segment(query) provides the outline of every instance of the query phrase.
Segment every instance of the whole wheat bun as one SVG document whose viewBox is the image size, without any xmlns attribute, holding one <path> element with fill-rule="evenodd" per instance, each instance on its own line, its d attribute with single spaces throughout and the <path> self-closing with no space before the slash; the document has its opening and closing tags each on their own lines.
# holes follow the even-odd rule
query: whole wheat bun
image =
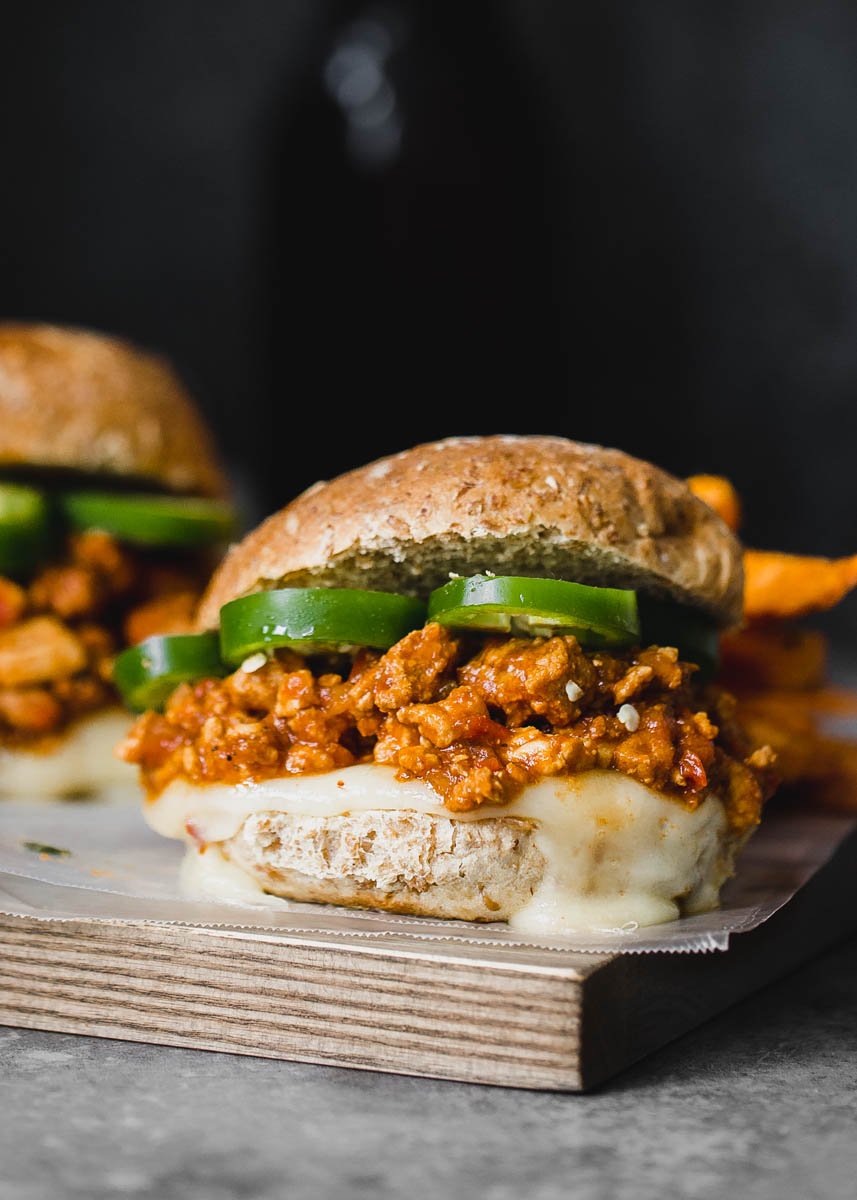
<svg viewBox="0 0 857 1200">
<path fill-rule="evenodd" d="M 224 857 L 254 878 L 268 893 L 294 900 L 380 909 L 405 914 L 480 921 L 506 920 L 529 901 L 544 875 L 546 862 L 534 839 L 534 822 L 508 816 L 467 822 L 408 810 L 366 812 L 324 818 L 276 812 L 258 813 L 248 817 L 235 837 L 217 845 Z"/>
<path fill-rule="evenodd" d="M 227 489 L 212 440 L 187 391 L 168 363 L 121 340 L 87 331 L 41 324 L 0 323 L 0 467 L 32 467 L 68 470 L 94 475 L 120 476 L 154 484 L 175 492 L 219 497 Z"/>
<path fill-rule="evenodd" d="M 469 575 L 482 572 L 555 577 L 596 585 L 631 587 L 697 607 L 725 627 L 740 621 L 743 585 L 741 546 L 722 520 L 678 479 L 652 465 L 615 450 L 554 437 L 491 436 L 448 440 L 422 445 L 313 486 L 234 547 L 215 574 L 199 609 L 200 628 L 216 628 L 221 607 L 232 599 L 264 589 L 287 586 L 342 586 L 426 595 L 454 574 Z"/>
</svg>

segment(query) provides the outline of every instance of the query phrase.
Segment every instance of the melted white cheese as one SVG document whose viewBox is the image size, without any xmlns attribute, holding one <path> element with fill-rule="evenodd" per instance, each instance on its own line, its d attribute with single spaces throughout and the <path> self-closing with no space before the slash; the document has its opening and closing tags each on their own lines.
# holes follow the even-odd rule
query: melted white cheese
<svg viewBox="0 0 857 1200">
<path fill-rule="evenodd" d="M 484 806 L 466 813 L 451 813 L 426 781 L 397 781 L 393 768 L 368 763 L 321 775 L 287 777 L 245 785 L 193 785 L 176 780 L 158 799 L 146 805 L 146 818 L 155 831 L 193 844 L 214 843 L 202 857 L 194 847 L 191 853 L 198 863 L 189 865 L 184 879 L 192 891 L 201 887 L 207 896 L 217 895 L 216 872 L 223 855 L 212 853 L 218 843 L 232 837 L 251 813 L 273 811 L 322 817 L 361 811 L 407 809 L 463 821 L 515 816 L 537 822 L 536 841 L 548 865 L 532 900 L 511 919 L 510 926 L 528 932 L 556 933 L 574 929 L 615 928 L 631 923 L 650 925 L 673 919 L 683 911 L 703 911 L 716 906 L 720 885 L 731 874 L 732 845 L 722 804 L 711 796 L 694 811 L 615 771 L 592 771 L 565 778 L 546 779 L 525 789 L 512 803 L 499 807 Z M 241 900 L 235 893 L 234 865 L 226 864 L 231 883 L 223 882 L 232 899 Z"/>
<path fill-rule="evenodd" d="M 73 724 L 67 733 L 45 750 L 0 749 L 0 795 L 13 796 L 18 799 L 57 797 L 109 791 L 119 797 L 127 790 L 129 796 L 139 795 L 136 768 L 115 758 L 114 750 L 117 744 L 127 733 L 131 720 L 127 713 L 118 709 L 109 709 L 81 719 Z"/>
<path fill-rule="evenodd" d="M 279 897 L 266 893 L 251 875 L 225 858 L 217 845 L 213 843 L 200 850 L 189 848 L 182 861 L 179 874 L 180 891 L 186 896 L 199 900 L 258 907 L 284 908 L 288 906 L 288 902 Z"/>
</svg>

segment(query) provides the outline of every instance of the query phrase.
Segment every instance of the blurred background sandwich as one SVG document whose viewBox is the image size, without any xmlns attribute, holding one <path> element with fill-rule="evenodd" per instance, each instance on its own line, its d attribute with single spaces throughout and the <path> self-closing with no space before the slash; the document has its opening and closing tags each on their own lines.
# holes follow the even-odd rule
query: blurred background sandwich
<svg viewBox="0 0 857 1200">
<path fill-rule="evenodd" d="M 123 341 L 87 331 L 43 325 L 0 323 L 0 795 L 30 796 L 87 794 L 130 778 L 110 750 L 128 723 L 111 679 L 115 653 L 155 632 L 172 632 L 188 627 L 219 548 L 229 539 L 235 524 L 227 486 L 210 434 L 181 381 L 166 362 Z"/>
</svg>

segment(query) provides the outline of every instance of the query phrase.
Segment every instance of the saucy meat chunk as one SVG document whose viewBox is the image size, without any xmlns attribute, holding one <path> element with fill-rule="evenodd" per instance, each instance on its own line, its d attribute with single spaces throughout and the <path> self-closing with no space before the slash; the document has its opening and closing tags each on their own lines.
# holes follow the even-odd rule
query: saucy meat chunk
<svg viewBox="0 0 857 1200">
<path fill-rule="evenodd" d="M 197 568 L 165 561 L 155 552 L 133 551 L 99 530 L 70 535 L 59 559 L 40 569 L 26 587 L 0 576 L 0 745 L 25 747 L 60 731 L 81 716 L 118 701 L 111 681 L 113 658 L 123 645 L 155 634 L 187 631 L 202 581 Z"/>
<path fill-rule="evenodd" d="M 140 765 L 151 797 L 179 777 L 195 782 L 241 782 L 298 773 L 322 773 L 365 761 L 394 766 L 400 778 L 427 779 L 452 812 L 508 802 L 523 787 L 542 778 L 599 768 L 616 770 L 668 794 L 692 808 L 716 789 L 737 829 L 758 823 L 761 806 L 770 788 L 769 763 L 741 741 L 728 701 L 714 690 L 703 691 L 693 682 L 695 668 L 679 661 L 675 648 L 655 647 L 618 652 L 584 651 L 573 637 L 494 638 L 471 645 L 435 623 L 409 634 L 384 654 L 362 651 L 347 677 L 326 669 L 317 671 L 292 652 L 279 652 L 257 670 L 178 687 L 162 715 L 147 713 L 137 721 L 122 748 L 123 757 Z"/>
</svg>

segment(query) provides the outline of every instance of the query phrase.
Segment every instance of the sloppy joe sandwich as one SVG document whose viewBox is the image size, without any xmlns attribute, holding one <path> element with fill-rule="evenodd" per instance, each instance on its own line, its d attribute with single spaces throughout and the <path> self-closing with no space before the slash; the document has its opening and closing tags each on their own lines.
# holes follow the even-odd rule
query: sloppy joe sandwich
<svg viewBox="0 0 857 1200">
<path fill-rule="evenodd" d="M 165 362 L 122 341 L 87 332 L 50 326 L 0 323 L 0 794 L 21 796 L 80 795 L 134 777 L 111 751 L 130 723 L 112 681 L 112 660 L 121 649 L 154 633 L 189 628 L 196 602 L 213 565 L 212 548 L 223 541 L 234 524 L 225 484 L 209 434 L 179 379 Z"/>
<path fill-rule="evenodd" d="M 712 908 L 771 790 L 771 752 L 749 744 L 735 720 L 732 701 L 712 684 L 719 632 L 740 620 L 742 594 L 741 546 L 724 522 L 679 480 L 621 452 L 555 437 L 457 438 L 414 448 L 313 487 L 231 549 L 202 599 L 195 636 L 154 638 L 119 657 L 116 674 L 130 703 L 145 708 L 119 752 L 142 769 L 146 817 L 155 830 L 188 843 L 184 884 L 197 894 L 254 901 L 264 895 L 444 918 L 505 922 L 527 932 L 649 924 Z"/>
</svg>

